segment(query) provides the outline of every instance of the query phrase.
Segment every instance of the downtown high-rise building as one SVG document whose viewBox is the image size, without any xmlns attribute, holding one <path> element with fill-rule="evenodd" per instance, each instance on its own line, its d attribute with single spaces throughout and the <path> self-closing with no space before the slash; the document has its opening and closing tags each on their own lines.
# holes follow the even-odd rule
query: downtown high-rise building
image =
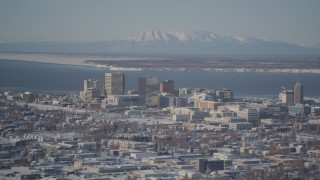
<svg viewBox="0 0 320 180">
<path fill-rule="evenodd" d="M 158 95 L 159 91 L 159 86 L 158 79 L 153 77 L 141 77 L 139 78 L 138 87 L 139 95 L 140 95 L 144 98 L 146 102 L 150 99 L 149 98 L 155 95 Z"/>
<path fill-rule="evenodd" d="M 90 80 L 84 80 L 84 91 L 86 91 L 88 89 L 98 89 L 99 88 L 98 85 L 98 81 L 97 80 L 93 80 L 89 79 Z"/>
<path fill-rule="evenodd" d="M 105 73 L 105 83 L 104 92 L 105 96 L 112 95 L 123 95 L 125 91 L 125 77 L 123 73 Z"/>
<path fill-rule="evenodd" d="M 303 84 L 302 86 L 301 82 L 298 81 L 295 85 L 294 88 L 294 103 L 297 104 L 303 104 L 304 93 Z"/>
<path fill-rule="evenodd" d="M 93 80 L 89 79 L 90 80 L 84 80 L 84 87 L 83 91 L 80 92 L 80 97 L 86 102 L 91 102 L 98 98 L 100 98 L 100 93 L 99 89 L 98 82 L 97 80 Z"/>
<path fill-rule="evenodd" d="M 160 93 L 167 93 L 174 94 L 174 81 L 172 80 L 166 80 L 164 81 L 159 84 L 159 87 Z"/>
<path fill-rule="evenodd" d="M 281 103 L 288 104 L 294 104 L 294 91 L 290 90 L 283 90 L 283 91 L 279 93 L 279 99 Z"/>
</svg>

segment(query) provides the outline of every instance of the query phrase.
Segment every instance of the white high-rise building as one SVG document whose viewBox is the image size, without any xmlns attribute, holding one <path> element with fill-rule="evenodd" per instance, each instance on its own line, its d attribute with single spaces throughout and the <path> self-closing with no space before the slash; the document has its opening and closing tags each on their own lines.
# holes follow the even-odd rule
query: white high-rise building
<svg viewBox="0 0 320 180">
<path fill-rule="evenodd" d="M 290 104 L 294 104 L 294 91 L 290 90 L 285 90 L 279 93 L 279 99 L 281 103 Z"/>
<path fill-rule="evenodd" d="M 100 98 L 100 91 L 98 86 L 98 82 L 97 80 L 93 80 L 89 79 L 90 80 L 84 80 L 84 87 L 83 91 L 80 92 L 80 97 L 86 102 L 92 102 L 94 99 L 99 98 Z"/>
</svg>

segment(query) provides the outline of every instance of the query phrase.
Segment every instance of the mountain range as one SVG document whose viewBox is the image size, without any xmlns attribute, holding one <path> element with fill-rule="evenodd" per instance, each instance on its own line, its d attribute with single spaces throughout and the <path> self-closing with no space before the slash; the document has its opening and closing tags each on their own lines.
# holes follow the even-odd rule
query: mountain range
<svg viewBox="0 0 320 180">
<path fill-rule="evenodd" d="M 182 32 L 172 31 L 164 33 L 159 31 L 148 31 L 131 37 L 108 41 L 92 42 L 47 42 L 43 41 L 31 42 L 0 43 L 0 52 L 11 53 L 93 53 L 108 54 L 106 53 L 121 54 L 125 53 L 130 54 L 222 54 L 267 55 L 291 55 L 300 54 L 304 55 L 315 54 L 320 55 L 320 48 L 305 47 L 299 45 L 282 42 L 271 40 L 264 40 L 251 37 L 221 35 L 206 31 L 198 31 Z"/>
</svg>

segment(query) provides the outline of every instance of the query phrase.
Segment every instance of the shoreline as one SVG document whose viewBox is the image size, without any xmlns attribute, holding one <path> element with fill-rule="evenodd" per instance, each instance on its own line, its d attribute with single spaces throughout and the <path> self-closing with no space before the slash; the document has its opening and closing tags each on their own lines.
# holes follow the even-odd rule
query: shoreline
<svg viewBox="0 0 320 180">
<path fill-rule="evenodd" d="M 43 63 L 57 64 L 68 65 L 78 65 L 87 66 L 85 62 L 85 60 L 89 60 L 88 59 L 87 57 L 83 57 L 70 55 L 50 54 L 30 54 L 10 53 L 0 53 L 0 59 L 3 60 L 22 61 L 34 62 Z"/>
<path fill-rule="evenodd" d="M 99 61 L 104 61 L 106 62 L 115 60 L 119 62 L 124 61 L 134 61 L 147 60 L 154 61 L 158 59 L 160 61 L 166 58 L 140 57 L 124 57 L 126 56 L 118 57 L 107 56 L 91 55 L 81 55 L 49 54 L 42 53 L 40 54 L 34 54 L 12 53 L 0 53 L 0 60 L 18 61 L 22 61 L 42 63 L 56 64 L 65 65 L 80 66 L 97 68 L 102 69 L 106 69 L 110 71 L 141 71 L 164 72 L 220 72 L 249 73 L 274 73 L 311 74 L 320 74 L 320 68 L 309 69 L 297 68 L 273 68 L 275 69 L 254 67 L 248 68 L 235 68 L 237 67 L 232 68 L 196 67 L 181 67 L 177 68 L 173 67 L 155 67 L 158 65 L 154 65 L 154 67 L 133 67 L 129 65 L 125 66 L 117 65 L 109 65 L 101 63 L 94 63 L 95 59 L 99 59 Z"/>
<path fill-rule="evenodd" d="M 93 65 L 89 64 L 90 67 L 93 67 L 106 69 L 112 71 L 140 71 L 161 72 L 223 72 L 233 73 L 231 72 L 238 73 L 285 73 L 300 74 L 298 73 L 307 74 L 320 74 L 320 69 L 264 69 L 258 68 L 254 69 L 236 68 L 232 69 L 214 68 L 193 69 L 183 68 L 143 68 L 125 67 L 113 66 L 97 65 Z"/>
</svg>

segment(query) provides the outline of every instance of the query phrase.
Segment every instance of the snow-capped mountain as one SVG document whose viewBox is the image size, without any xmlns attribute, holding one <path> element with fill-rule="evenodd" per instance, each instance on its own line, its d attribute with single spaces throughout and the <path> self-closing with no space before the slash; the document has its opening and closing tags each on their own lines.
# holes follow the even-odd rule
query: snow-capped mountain
<svg viewBox="0 0 320 180">
<path fill-rule="evenodd" d="M 255 54 L 284 54 L 288 55 L 293 54 L 320 54 L 320 49 L 270 40 L 264 40 L 250 37 L 234 36 L 222 35 L 206 31 L 185 31 L 187 32 L 175 31 L 164 32 L 156 31 L 149 31 L 130 37 L 116 40 L 100 42 L 82 43 L 49 42 L 35 42 L 13 43 L 0 43 L 0 52 L 24 52 L 57 53 L 119 53 L 154 54 L 248 54 L 246 55 Z"/>
<path fill-rule="evenodd" d="M 145 52 L 154 53 L 175 53 L 180 54 L 189 53 L 202 54 L 200 53 L 209 54 L 293 54 L 302 54 L 315 53 L 320 54 L 319 49 L 314 49 L 305 47 L 298 45 L 269 40 L 264 40 L 250 37 L 234 36 L 221 35 L 206 31 L 192 31 L 188 32 L 172 31 L 164 33 L 157 31 L 148 31 L 132 37 L 122 39 L 123 42 L 129 42 L 132 44 L 126 50 L 130 52 L 136 52 L 141 53 Z"/>
<path fill-rule="evenodd" d="M 235 43 L 243 44 L 242 43 L 248 42 L 248 39 L 244 37 L 235 37 L 219 35 L 211 32 L 205 31 L 192 31 L 188 32 L 172 31 L 165 33 L 163 33 L 159 31 L 148 31 L 143 33 L 142 33 L 130 38 L 131 37 L 123 39 L 126 40 L 130 40 L 138 42 L 159 41 L 168 42 L 178 42 L 182 43 L 191 42 L 197 42 L 212 43 L 224 40 Z"/>
<path fill-rule="evenodd" d="M 170 34 L 166 33 L 163 33 L 159 31 L 149 31 L 136 35 L 132 38 L 127 38 L 127 40 L 131 40 L 139 42 L 156 41 L 169 41 L 172 40 L 170 39 L 175 37 L 172 37 L 171 38 Z M 126 40 L 125 38 L 124 40 Z"/>
</svg>

